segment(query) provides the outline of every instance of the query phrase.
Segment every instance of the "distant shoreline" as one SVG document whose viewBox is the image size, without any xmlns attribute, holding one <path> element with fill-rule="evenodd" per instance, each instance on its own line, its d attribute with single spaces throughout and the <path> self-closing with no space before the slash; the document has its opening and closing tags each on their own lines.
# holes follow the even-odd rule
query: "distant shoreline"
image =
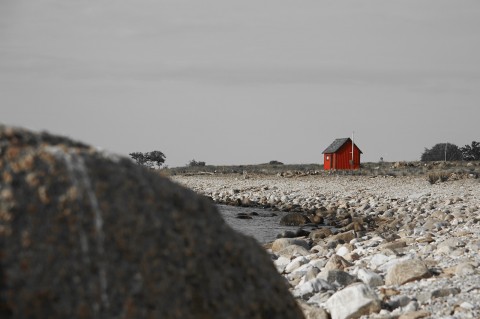
<svg viewBox="0 0 480 319">
<path fill-rule="evenodd" d="M 263 176 L 276 175 L 284 177 L 288 177 L 314 175 L 344 175 L 367 176 L 420 176 L 427 175 L 434 172 L 440 172 L 462 174 L 475 174 L 480 177 L 480 161 L 455 161 L 443 162 L 399 161 L 397 162 L 372 162 L 362 163 L 360 169 L 356 170 L 347 170 L 325 171 L 322 164 L 267 164 L 233 165 L 220 165 L 190 166 L 161 169 L 162 173 L 169 176 L 182 175 L 186 176 L 191 175 L 229 175 L 229 174 L 246 176 L 259 175 Z"/>
<path fill-rule="evenodd" d="M 369 194 L 386 198 L 405 199 L 425 193 L 437 194 L 431 196 L 445 196 L 453 194 L 462 196 L 462 189 L 451 186 L 456 184 L 473 183 L 480 181 L 475 171 L 459 172 L 451 171 L 444 182 L 438 180 L 433 185 L 429 179 L 431 175 L 380 175 L 376 176 L 350 175 L 323 175 L 294 174 L 290 175 L 234 174 L 196 174 L 176 175 L 169 177 L 173 180 L 192 189 L 197 192 L 212 199 L 215 203 L 236 206 L 270 208 L 276 210 L 308 213 L 334 202 L 339 201 L 351 200 L 360 194 Z M 437 176 L 438 172 L 433 170 L 430 174 Z M 477 165 L 476 170 L 480 169 Z"/>
</svg>

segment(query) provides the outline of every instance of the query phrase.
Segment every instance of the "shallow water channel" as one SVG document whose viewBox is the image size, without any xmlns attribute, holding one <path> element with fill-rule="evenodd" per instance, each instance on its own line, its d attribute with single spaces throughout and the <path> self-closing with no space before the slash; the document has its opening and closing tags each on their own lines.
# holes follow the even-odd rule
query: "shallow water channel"
<svg viewBox="0 0 480 319">
<path fill-rule="evenodd" d="M 275 240 L 277 235 L 287 230 L 296 231 L 299 226 L 281 226 L 279 223 L 282 217 L 288 213 L 284 212 L 274 211 L 258 208 L 250 208 L 221 205 L 217 205 L 218 208 L 226 223 L 236 230 L 244 234 L 252 237 L 262 244 Z M 253 215 L 251 219 L 240 219 L 235 216 L 240 213 L 250 214 L 250 213 L 254 212 L 259 215 Z M 272 216 L 273 212 L 276 216 Z"/>
</svg>

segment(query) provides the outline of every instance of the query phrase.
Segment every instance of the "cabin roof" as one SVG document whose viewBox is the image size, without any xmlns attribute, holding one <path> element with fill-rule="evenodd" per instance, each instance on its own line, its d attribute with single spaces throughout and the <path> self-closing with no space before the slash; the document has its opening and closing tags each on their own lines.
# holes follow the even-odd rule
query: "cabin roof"
<svg viewBox="0 0 480 319">
<path fill-rule="evenodd" d="M 349 138 L 337 138 L 339 139 L 335 139 L 322 153 L 323 154 L 328 154 L 337 152 L 346 142 L 352 140 Z M 362 152 L 355 143 L 355 148 L 356 146 L 363 155 L 363 152 Z"/>
</svg>

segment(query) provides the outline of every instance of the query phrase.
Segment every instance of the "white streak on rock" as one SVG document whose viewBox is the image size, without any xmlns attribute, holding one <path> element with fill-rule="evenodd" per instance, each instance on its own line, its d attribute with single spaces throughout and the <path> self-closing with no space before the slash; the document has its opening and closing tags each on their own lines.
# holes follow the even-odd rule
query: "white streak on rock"
<svg viewBox="0 0 480 319">
<path fill-rule="evenodd" d="M 71 177 L 73 185 L 77 187 L 80 191 L 80 194 L 85 194 L 94 214 L 94 226 L 96 234 L 96 249 L 99 256 L 98 268 L 101 293 L 101 301 L 104 309 L 109 309 L 108 286 L 107 274 L 105 262 L 103 260 L 105 250 L 104 246 L 105 236 L 103 229 L 103 220 L 102 213 L 99 207 L 98 201 L 92 186 L 83 158 L 77 154 L 73 153 L 66 153 L 62 150 L 55 148 L 52 153 L 57 156 L 60 155 L 65 161 Z M 85 261 L 89 263 L 90 261 L 88 256 L 89 250 L 87 237 L 85 231 L 81 228 L 80 237 L 81 246 Z"/>
</svg>

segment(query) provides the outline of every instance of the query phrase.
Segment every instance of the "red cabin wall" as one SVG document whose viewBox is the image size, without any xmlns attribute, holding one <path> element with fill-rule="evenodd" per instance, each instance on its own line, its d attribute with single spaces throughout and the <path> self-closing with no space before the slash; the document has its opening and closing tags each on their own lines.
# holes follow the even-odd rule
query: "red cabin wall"
<svg viewBox="0 0 480 319">
<path fill-rule="evenodd" d="M 330 154 L 324 154 L 324 170 L 335 170 L 352 169 L 350 162 L 352 158 L 352 141 L 347 141 L 336 153 Z M 353 169 L 360 169 L 360 151 L 358 147 L 354 146 L 354 162 Z M 326 161 L 327 155 L 331 157 L 329 162 Z"/>
</svg>

